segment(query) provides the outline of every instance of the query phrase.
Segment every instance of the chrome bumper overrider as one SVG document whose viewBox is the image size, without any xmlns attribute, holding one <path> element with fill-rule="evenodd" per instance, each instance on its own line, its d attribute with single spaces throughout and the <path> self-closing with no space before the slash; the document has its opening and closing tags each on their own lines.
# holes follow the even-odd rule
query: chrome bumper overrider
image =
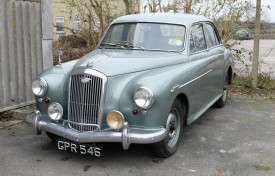
<svg viewBox="0 0 275 176">
<path fill-rule="evenodd" d="M 158 131 L 142 133 L 130 132 L 130 129 L 128 125 L 128 122 L 124 122 L 124 124 L 122 132 L 105 132 L 101 131 L 100 127 L 98 126 L 99 131 L 95 132 L 83 132 L 81 133 L 66 127 L 65 128 L 65 123 L 68 123 L 68 121 L 64 121 L 62 127 L 54 123 L 48 122 L 43 121 L 40 111 L 36 111 L 27 115 L 26 120 L 28 123 L 33 124 L 35 134 L 40 135 L 43 130 L 63 137 L 72 141 L 79 142 L 116 142 L 122 142 L 123 149 L 127 150 L 131 143 L 144 144 L 154 143 L 158 142 L 162 140 L 166 137 L 167 132 L 165 128 L 161 129 Z"/>
</svg>

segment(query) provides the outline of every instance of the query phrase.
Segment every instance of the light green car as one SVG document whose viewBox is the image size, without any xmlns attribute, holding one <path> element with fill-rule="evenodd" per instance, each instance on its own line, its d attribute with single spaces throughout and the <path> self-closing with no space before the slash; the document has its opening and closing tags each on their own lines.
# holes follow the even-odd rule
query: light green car
<svg viewBox="0 0 275 176">
<path fill-rule="evenodd" d="M 38 110 L 28 115 L 25 119 L 34 126 L 35 134 L 40 134 L 43 130 L 52 139 L 57 142 L 57 149 L 96 156 L 102 156 L 102 148 L 97 144 L 103 142 L 121 142 L 123 147 L 126 151 L 131 143 L 140 144 L 151 144 L 156 154 L 162 157 L 168 157 L 175 153 L 178 147 L 184 125 L 189 125 L 197 119 L 209 108 L 213 105 L 220 108 L 224 106 L 227 98 L 228 86 L 233 76 L 233 58 L 231 54 L 222 44 L 221 39 L 213 23 L 205 17 L 192 15 L 159 13 L 161 14 L 143 14 L 124 16 L 114 20 L 94 51 L 80 59 L 55 66 L 43 72 L 33 81 L 32 88 L 35 95 Z"/>
</svg>

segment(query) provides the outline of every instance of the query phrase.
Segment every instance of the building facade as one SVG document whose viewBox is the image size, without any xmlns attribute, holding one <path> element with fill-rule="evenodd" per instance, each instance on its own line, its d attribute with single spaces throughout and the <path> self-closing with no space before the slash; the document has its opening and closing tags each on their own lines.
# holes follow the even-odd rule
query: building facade
<svg viewBox="0 0 275 176">
<path fill-rule="evenodd" d="M 91 30 L 97 31 L 98 30 L 100 26 L 100 22 L 94 10 L 91 6 L 89 0 L 83 0 L 73 1 L 77 3 L 69 5 L 69 2 L 74 2 L 70 0 L 52 0 L 53 24 L 56 27 L 53 27 L 53 40 L 57 40 L 61 37 L 65 35 L 70 35 L 74 32 L 80 32 L 83 28 L 87 29 L 88 23 L 86 19 L 88 18 L 86 18 L 89 13 L 88 7 L 89 8 L 92 15 L 93 20 Z M 123 0 L 109 0 L 109 4 L 108 5 L 111 12 L 111 18 L 115 18 L 119 16 L 125 15 L 125 5 Z M 136 5 L 136 12 L 140 11 L 139 10 L 139 5 Z M 102 1 L 98 0 L 98 3 Z M 104 3 L 103 6 L 107 6 Z M 104 13 L 105 17 L 106 19 L 106 15 Z"/>
</svg>

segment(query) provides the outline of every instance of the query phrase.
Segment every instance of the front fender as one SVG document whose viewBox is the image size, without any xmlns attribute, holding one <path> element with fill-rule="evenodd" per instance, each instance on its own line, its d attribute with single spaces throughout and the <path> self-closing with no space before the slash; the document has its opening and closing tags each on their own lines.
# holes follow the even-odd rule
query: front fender
<svg viewBox="0 0 275 176">
<path fill-rule="evenodd" d="M 63 118 L 66 119 L 67 117 L 67 101 L 68 85 L 69 75 L 74 65 L 77 61 L 78 60 L 74 60 L 74 61 L 67 62 L 62 64 L 63 65 L 58 65 L 50 68 L 38 75 L 38 78 L 42 78 L 47 81 L 48 85 L 47 94 L 43 97 L 48 97 L 50 100 L 50 102 L 56 102 L 62 105 L 62 106 L 64 110 L 64 114 Z M 39 97 L 35 97 L 36 101 L 37 107 L 41 113 L 42 117 L 44 116 L 48 116 L 47 110 L 50 103 L 47 104 L 38 102 Z"/>
<path fill-rule="evenodd" d="M 121 93 L 119 101 L 119 109 L 122 113 L 126 115 L 126 119 L 130 126 L 134 124 L 138 126 L 155 127 L 162 127 L 166 124 L 167 120 L 172 104 L 179 93 L 178 91 L 174 92 L 171 91 L 172 87 L 180 83 L 188 81 L 186 77 L 182 75 L 188 75 L 188 67 L 185 68 L 186 63 L 176 65 L 157 69 L 156 69 L 141 73 L 133 78 L 125 87 Z M 141 87 L 145 87 L 149 89 L 153 92 L 154 96 L 154 102 L 152 106 L 147 110 L 147 115 L 143 115 L 140 113 L 137 115 L 133 115 L 132 110 L 137 107 L 141 113 L 142 110 L 135 104 L 133 96 L 135 91 Z"/>
</svg>

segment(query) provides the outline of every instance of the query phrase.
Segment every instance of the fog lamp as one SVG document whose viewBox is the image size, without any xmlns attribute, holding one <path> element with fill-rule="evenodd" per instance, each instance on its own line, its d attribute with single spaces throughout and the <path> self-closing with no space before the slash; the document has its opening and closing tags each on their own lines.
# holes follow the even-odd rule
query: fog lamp
<svg viewBox="0 0 275 176">
<path fill-rule="evenodd" d="M 63 115 L 63 110 L 62 106 L 58 103 L 52 103 L 48 108 L 48 114 L 52 120 L 57 121 L 61 119 Z"/>
<path fill-rule="evenodd" d="M 124 117 L 122 113 L 118 111 L 112 111 L 108 114 L 107 119 L 107 123 L 110 128 L 115 129 L 120 129 L 123 125 L 124 121 Z"/>
</svg>

